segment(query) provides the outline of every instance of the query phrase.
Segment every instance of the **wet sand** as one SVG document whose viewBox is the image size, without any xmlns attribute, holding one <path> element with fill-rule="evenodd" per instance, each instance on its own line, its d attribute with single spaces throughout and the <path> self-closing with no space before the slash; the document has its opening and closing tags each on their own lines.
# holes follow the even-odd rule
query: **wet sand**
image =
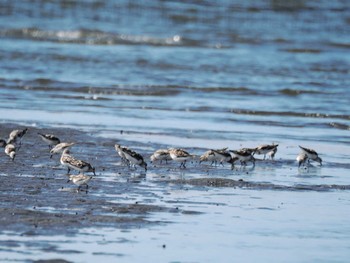
<svg viewBox="0 0 350 263">
<path fill-rule="evenodd" d="M 158 224 L 167 222 L 151 222 L 147 220 L 147 214 L 154 212 L 177 213 L 196 213 L 189 211 L 183 211 L 177 208 L 172 208 L 148 204 L 141 204 L 128 199 L 124 202 L 114 202 L 110 195 L 127 194 L 132 194 L 134 184 L 144 179 L 146 175 L 141 170 L 131 173 L 127 167 L 118 167 L 114 165 L 118 160 L 114 148 L 114 142 L 98 139 L 86 133 L 70 129 L 42 129 L 30 128 L 28 132 L 23 139 L 22 144 L 13 163 L 2 151 L 1 156 L 2 161 L 0 165 L 1 173 L 0 195 L 1 199 L 0 222 L 2 229 L 18 231 L 24 235 L 35 235 L 70 234 L 76 232 L 79 228 L 92 227 L 110 227 L 125 228 L 144 227 L 150 224 Z M 50 160 L 48 147 L 36 134 L 40 132 L 49 132 L 56 135 L 64 141 L 78 143 L 72 150 L 75 156 L 87 161 L 96 167 L 96 176 L 90 182 L 88 192 L 83 188 L 78 193 L 76 185 L 67 182 L 68 176 L 65 169 L 60 166 L 58 154 Z M 2 136 L 14 129 L 19 129 L 23 127 L 11 125 L 1 125 Z M 103 175 L 108 169 L 111 177 L 117 181 L 112 183 L 108 180 L 104 180 Z M 77 174 L 76 170 L 70 173 Z"/>
<path fill-rule="evenodd" d="M 238 166 L 234 172 L 228 167 L 213 167 L 209 165 L 199 165 L 194 162 L 189 164 L 187 169 L 178 169 L 179 163 L 161 164 L 149 164 L 149 155 L 156 149 L 165 145 L 151 145 L 122 140 L 123 132 L 119 136 L 118 141 L 99 137 L 78 130 L 62 128 L 40 128 L 30 127 L 22 141 L 22 145 L 13 163 L 1 150 L 0 179 L 0 213 L 2 234 L 11 233 L 24 238 L 35 237 L 41 239 L 52 236 L 81 236 L 81 231 L 89 231 L 86 229 L 106 229 L 110 228 L 122 230 L 135 229 L 145 229 L 173 224 L 170 215 L 192 215 L 196 217 L 195 221 L 200 221 L 204 210 L 200 205 L 227 206 L 216 199 L 197 202 L 186 196 L 192 192 L 206 193 L 208 189 L 223 188 L 232 189 L 231 193 L 235 194 L 235 189 L 248 190 L 287 192 L 322 192 L 350 190 L 350 185 L 324 184 L 319 185 L 305 184 L 285 185 L 259 181 L 254 176 L 248 181 L 246 176 L 254 172 L 249 168 L 241 171 Z M 59 165 L 59 154 L 50 159 L 48 146 L 38 137 L 37 132 L 56 134 L 64 142 L 76 142 L 71 153 L 78 158 L 90 162 L 96 169 L 96 175 L 89 183 L 88 192 L 77 190 L 77 186 L 67 182 L 67 170 Z M 150 166 L 146 174 L 142 168 L 131 169 L 122 164 L 114 149 L 115 142 L 135 148 L 144 155 Z M 39 242 L 31 244 L 45 253 L 46 250 L 57 253 L 77 254 L 86 252 L 78 249 L 65 250 L 59 246 Z M 27 246 L 28 241 L 11 241 L 6 239 L 1 241 L 1 246 L 8 252 L 23 245 Z M 1 136 L 5 137 L 12 129 L 21 129 L 25 127 L 11 124 L 0 124 Z M 289 165 L 294 165 L 287 160 L 265 165 Z M 233 172 L 243 177 L 227 178 L 227 175 Z M 203 152 L 204 149 L 192 149 L 195 153 Z M 67 262 L 56 259 L 47 262 Z M 173 193 L 178 191 L 182 192 L 181 197 Z M 109 256 L 106 251 L 99 256 Z M 263 208 L 269 210 L 276 210 L 268 207 Z"/>
<path fill-rule="evenodd" d="M 28 132 L 23 139 L 23 143 L 13 163 L 2 151 L 1 156 L 1 180 L 0 191 L 2 207 L 0 208 L 1 226 L 9 230 L 19 231 L 25 234 L 52 234 L 65 232 L 70 233 L 84 227 L 94 227 L 98 226 L 127 228 L 134 227 L 144 227 L 148 225 L 163 222 L 151 222 L 147 221 L 147 215 L 153 212 L 176 213 L 197 213 L 193 211 L 183 211 L 175 208 L 135 202 L 127 198 L 124 202 L 114 202 L 113 196 L 120 194 L 132 195 L 138 190 L 132 186 L 146 179 L 147 174 L 140 168 L 134 170 L 122 165 L 114 149 L 115 141 L 98 138 L 87 133 L 71 129 L 44 129 L 30 128 Z M 166 176 L 169 171 L 178 169 L 178 163 L 154 167 L 149 162 L 150 170 L 157 170 L 159 177 L 152 181 L 153 183 L 179 185 L 189 185 L 201 187 L 226 187 L 265 190 L 308 191 L 349 190 L 349 185 L 302 185 L 288 186 L 259 182 L 252 182 L 240 179 L 219 178 L 221 167 L 217 167 L 217 172 L 208 177 L 208 169 L 214 169 L 205 165 L 195 167 L 195 173 L 203 174 L 203 178 L 190 178 L 191 167 L 185 177 L 174 179 Z M 59 162 L 59 154 L 50 159 L 48 146 L 38 137 L 37 132 L 45 132 L 55 134 L 63 141 L 77 143 L 72 149 L 73 155 L 92 164 L 96 169 L 97 175 L 89 182 L 90 186 L 86 194 L 84 188 L 77 192 L 77 187 L 71 183 L 67 183 L 68 175 Z M 9 134 L 11 130 L 25 128 L 20 126 L 9 124 L 1 124 L 2 136 Z M 145 156 L 152 154 L 143 152 Z M 78 173 L 71 170 L 71 174 Z"/>
</svg>

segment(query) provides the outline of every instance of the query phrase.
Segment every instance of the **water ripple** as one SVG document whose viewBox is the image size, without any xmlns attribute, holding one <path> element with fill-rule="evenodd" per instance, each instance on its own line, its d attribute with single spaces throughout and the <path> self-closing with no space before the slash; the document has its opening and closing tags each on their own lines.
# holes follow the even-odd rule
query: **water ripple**
<svg viewBox="0 0 350 263">
<path fill-rule="evenodd" d="M 120 34 L 97 30 L 80 29 L 74 30 L 45 30 L 33 27 L 31 28 L 5 29 L 0 29 L 0 37 L 27 39 L 38 41 L 48 41 L 60 43 L 68 43 L 94 45 L 139 45 L 162 46 L 186 46 L 190 47 L 192 46 L 199 47 L 204 46 L 204 42 L 193 39 L 184 37 L 179 35 L 175 35 L 164 38 L 147 35 L 125 34 Z"/>
</svg>

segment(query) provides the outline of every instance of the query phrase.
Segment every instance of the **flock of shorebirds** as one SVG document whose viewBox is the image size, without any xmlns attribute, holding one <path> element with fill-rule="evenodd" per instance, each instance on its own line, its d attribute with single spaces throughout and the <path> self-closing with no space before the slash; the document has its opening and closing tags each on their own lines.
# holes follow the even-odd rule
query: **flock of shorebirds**
<svg viewBox="0 0 350 263">
<path fill-rule="evenodd" d="M 61 142 L 59 138 L 54 135 L 38 133 L 44 142 L 48 144 L 50 150 L 51 158 L 55 154 L 61 154 L 60 163 L 68 169 L 68 175 L 71 169 L 79 171 L 79 175 L 69 175 L 69 180 L 78 186 L 77 192 L 84 186 L 88 189 L 88 183 L 93 177 L 83 174 L 86 172 L 92 172 L 95 176 L 95 169 L 90 163 L 77 159 L 70 154 L 70 148 L 76 143 Z M 246 166 L 248 162 L 255 166 L 255 159 L 254 155 L 264 155 L 264 160 L 268 155 L 272 160 L 277 152 L 278 144 L 273 144 L 269 145 L 261 145 L 255 148 L 242 148 L 238 150 L 228 150 L 228 148 L 218 149 L 211 149 L 207 151 L 199 157 L 199 162 L 211 162 L 211 165 L 230 163 L 233 170 L 235 162 L 240 162 L 241 166 Z M 167 149 L 160 149 L 154 152 L 150 158 L 151 162 L 164 162 L 173 161 L 180 162 L 180 168 L 186 168 L 187 161 L 197 157 L 182 149 L 176 148 L 171 148 Z M 13 130 L 9 135 L 7 140 L 0 139 L 0 146 L 5 148 L 5 153 L 14 161 L 15 157 L 21 146 L 22 139 L 29 129 L 27 128 L 23 130 Z M 116 144 L 115 149 L 123 163 L 136 169 L 136 165 L 142 167 L 147 171 L 147 164 L 142 155 L 126 147 Z M 315 161 L 322 165 L 322 160 L 315 150 L 299 146 L 301 151 L 296 158 L 299 166 L 307 167 L 311 161 Z"/>
</svg>

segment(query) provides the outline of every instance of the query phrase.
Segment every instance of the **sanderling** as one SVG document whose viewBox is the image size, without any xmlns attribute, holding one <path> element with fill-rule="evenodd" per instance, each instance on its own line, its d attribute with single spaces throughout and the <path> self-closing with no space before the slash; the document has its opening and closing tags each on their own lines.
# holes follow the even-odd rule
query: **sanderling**
<svg viewBox="0 0 350 263">
<path fill-rule="evenodd" d="M 214 150 L 209 150 L 205 152 L 200 156 L 199 161 L 200 159 L 199 163 L 207 161 L 211 161 L 211 165 L 216 164 L 218 160 L 217 156 L 215 154 Z"/>
<path fill-rule="evenodd" d="M 238 159 L 238 157 L 233 157 L 229 151 L 220 151 L 218 152 L 214 150 L 214 153 L 217 157 L 218 155 L 218 160 L 221 165 L 224 166 L 223 163 L 224 162 L 230 163 L 231 165 L 231 169 L 234 169 L 234 164 Z"/>
<path fill-rule="evenodd" d="M 58 144 L 50 150 L 50 157 L 51 159 L 54 154 L 62 153 L 64 150 L 69 148 L 75 144 L 76 143 L 67 143 L 63 142 Z"/>
<path fill-rule="evenodd" d="M 88 188 L 88 182 L 94 177 L 82 174 L 77 174 L 79 175 L 70 175 L 68 181 L 66 182 L 68 182 L 72 181 L 74 184 L 78 186 L 77 191 L 78 193 L 82 186 L 86 186 L 86 193 Z"/>
<path fill-rule="evenodd" d="M 296 159 L 298 163 L 298 167 L 302 166 L 300 165 L 305 165 L 306 161 L 307 163 L 308 158 L 307 154 L 306 154 L 303 152 L 299 154 L 296 158 Z"/>
<path fill-rule="evenodd" d="M 249 154 L 253 155 L 256 149 L 257 148 L 242 148 L 237 151 L 246 152 L 244 153 Z"/>
<path fill-rule="evenodd" d="M 255 166 L 255 159 L 250 150 L 247 150 L 243 148 L 244 149 L 236 150 L 232 150 L 228 151 L 232 154 L 232 158 L 238 158 L 238 159 L 241 163 L 241 164 L 245 166 L 247 163 L 249 161 L 253 163 L 253 166 Z"/>
<path fill-rule="evenodd" d="M 218 160 L 222 166 L 224 166 L 223 163 L 224 162 L 230 163 L 231 165 L 231 169 L 235 168 L 234 167 L 234 164 L 237 159 L 238 161 L 238 157 L 232 157 L 232 155 L 227 151 L 223 151 L 221 152 L 215 152 L 215 156 L 216 154 L 219 158 L 219 160 Z"/>
<path fill-rule="evenodd" d="M 133 165 L 136 169 L 136 165 L 138 165 L 141 167 L 143 167 L 147 172 L 147 163 L 146 163 L 141 155 L 130 149 L 126 148 L 124 148 L 123 151 L 124 154 L 126 159 L 129 161 L 130 165 Z"/>
<path fill-rule="evenodd" d="M 231 159 L 231 155 L 227 152 L 227 148 L 223 148 L 221 149 L 215 149 L 217 150 L 212 149 L 207 151 L 202 155 L 200 157 L 200 163 L 204 161 L 211 161 L 211 165 L 215 164 L 216 166 L 218 161 L 219 163 L 223 165 L 223 162 L 226 162 L 230 160 Z"/>
<path fill-rule="evenodd" d="M 38 134 L 42 139 L 45 142 L 49 145 L 49 149 L 50 149 L 54 146 L 60 143 L 60 142 L 59 138 L 51 134 L 43 134 L 38 132 Z"/>
<path fill-rule="evenodd" d="M 129 162 L 125 155 L 124 151 L 128 149 L 129 148 L 119 145 L 120 144 L 115 144 L 115 150 L 116 150 L 118 154 L 121 158 L 122 163 L 124 163 L 128 165 L 129 165 Z"/>
<path fill-rule="evenodd" d="M 307 161 L 310 161 L 310 159 L 317 162 L 322 166 L 322 160 L 318 155 L 318 154 L 315 150 L 306 148 L 299 145 L 300 149 L 306 154 L 309 160 Z"/>
<path fill-rule="evenodd" d="M 93 172 L 94 176 L 95 174 L 95 168 L 91 166 L 91 164 L 81 160 L 79 160 L 75 158 L 69 154 L 69 149 L 67 148 L 63 150 L 60 160 L 61 164 L 67 167 L 68 169 L 67 173 L 69 174 L 70 170 L 73 169 L 78 171 L 82 173 L 87 172 Z"/>
<path fill-rule="evenodd" d="M 196 156 L 194 155 L 192 155 L 185 151 L 186 150 L 175 148 L 170 148 L 169 151 L 170 156 L 174 161 L 181 162 L 180 167 L 186 168 L 185 164 L 188 159 L 191 159 Z"/>
<path fill-rule="evenodd" d="M 9 143 L 9 145 L 8 143 L 5 147 L 5 151 L 6 155 L 7 155 L 12 159 L 10 160 L 14 161 L 16 154 L 16 148 L 14 144 Z"/>
<path fill-rule="evenodd" d="M 277 152 L 278 147 L 277 149 L 277 147 L 275 148 L 271 151 L 266 154 L 269 155 L 272 161 L 273 160 L 274 160 L 275 155 Z"/>
<path fill-rule="evenodd" d="M 277 151 L 278 144 L 273 144 L 271 145 L 261 145 L 256 148 L 253 153 L 253 155 L 255 154 L 259 154 L 257 155 L 263 154 L 264 156 L 264 161 L 266 158 L 266 154 L 269 154 L 271 157 L 272 160 Z"/>
<path fill-rule="evenodd" d="M 14 130 L 9 134 L 9 138 L 7 143 L 15 143 L 19 142 L 19 145 L 21 145 L 21 141 L 24 135 L 27 133 L 28 129 L 28 128 L 23 129 L 25 130 Z"/>
<path fill-rule="evenodd" d="M 152 162 L 159 161 L 160 161 L 161 164 L 164 159 L 167 164 L 168 159 L 169 160 L 171 160 L 170 153 L 169 155 L 169 150 L 167 149 L 161 149 L 157 150 L 152 154 L 150 158 Z"/>
</svg>

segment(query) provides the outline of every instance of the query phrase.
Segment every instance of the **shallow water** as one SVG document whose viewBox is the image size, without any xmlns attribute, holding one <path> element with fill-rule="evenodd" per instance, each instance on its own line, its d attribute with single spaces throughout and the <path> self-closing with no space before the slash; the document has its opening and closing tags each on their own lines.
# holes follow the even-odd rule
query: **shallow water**
<svg viewBox="0 0 350 263">
<path fill-rule="evenodd" d="M 236 257 L 243 261 L 322 261 L 347 262 L 349 254 L 349 230 L 346 222 L 350 215 L 349 211 L 350 98 L 348 94 L 350 61 L 350 19 L 348 1 L 218 1 L 211 3 L 164 1 L 87 1 L 21 1 L 1 1 L 0 6 L 0 137 L 6 137 L 11 129 L 29 127 L 29 132 L 15 162 L 11 163 L 5 155 L 1 154 L 2 214 L 15 203 L 29 219 L 20 226 L 3 221 L 0 239 L 1 261 L 61 258 L 82 263 L 92 257 L 103 260 L 138 261 L 142 259 L 187 262 L 231 261 Z M 96 218 L 87 216 L 87 226 L 71 222 L 65 232 L 59 227 L 62 222 L 45 223 L 57 230 L 50 238 L 45 227 L 32 229 L 28 207 L 40 206 L 44 215 L 57 208 L 63 215 L 74 212 L 82 195 L 65 184 L 64 171 L 58 165 L 58 158 L 50 160 L 40 154 L 47 149 L 36 135 L 36 131 L 53 132 L 62 139 L 78 141 L 74 154 L 93 163 L 98 172 L 87 195 L 93 202 L 82 209 L 84 213 L 103 203 L 107 210 L 97 211 Z M 186 170 L 179 170 L 176 164 L 152 166 L 145 175 L 138 170 L 131 172 L 121 164 L 112 147 L 117 141 L 142 153 L 147 158 L 158 148 L 181 147 L 198 156 L 207 149 L 227 147 L 234 149 L 268 143 L 279 143 L 275 161 L 257 161 L 256 167 L 213 167 L 195 162 L 188 164 Z M 141 220 L 114 224 L 110 222 L 113 202 L 121 206 L 134 203 L 156 205 L 141 211 Z M 316 149 L 323 160 L 323 166 L 314 165 L 308 169 L 298 169 L 294 159 L 299 152 L 298 144 Z M 132 218 L 139 212 L 130 206 L 128 212 Z M 49 205 L 37 200 L 53 200 L 58 195 L 58 200 Z M 28 243 L 33 237 L 39 242 L 33 247 Z M 19 190 L 23 199 L 16 200 L 17 194 L 12 188 Z M 65 253 L 71 246 L 75 252 Z M 28 182 L 36 187 L 27 189 Z M 43 243 L 54 244 L 48 249 Z M 66 209 L 60 205 L 68 201 Z M 181 213 L 172 212 L 180 207 Z"/>
</svg>

